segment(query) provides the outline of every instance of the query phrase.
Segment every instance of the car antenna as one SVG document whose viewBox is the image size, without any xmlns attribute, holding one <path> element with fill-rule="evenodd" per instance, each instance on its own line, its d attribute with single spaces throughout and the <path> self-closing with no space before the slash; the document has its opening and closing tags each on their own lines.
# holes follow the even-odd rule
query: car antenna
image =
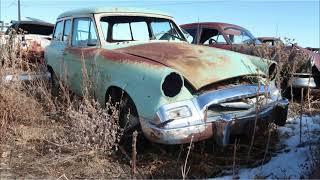
<svg viewBox="0 0 320 180">
<path fill-rule="evenodd" d="M 199 29 L 200 31 L 200 25 L 199 18 L 198 16 L 198 19 L 197 23 L 198 21 L 197 32 L 197 37 L 196 35 L 197 45 L 198 45 L 200 40 L 199 37 L 200 39 L 200 34 Z"/>
</svg>

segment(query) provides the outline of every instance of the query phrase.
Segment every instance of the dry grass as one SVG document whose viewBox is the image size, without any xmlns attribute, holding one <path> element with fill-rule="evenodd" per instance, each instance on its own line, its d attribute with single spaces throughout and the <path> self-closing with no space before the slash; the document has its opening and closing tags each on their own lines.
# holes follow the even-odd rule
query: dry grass
<svg viewBox="0 0 320 180">
<path fill-rule="evenodd" d="M 66 177 L 101 177 L 118 178 L 131 177 L 126 175 L 126 165 L 120 165 L 111 155 L 117 150 L 121 130 L 118 125 L 118 108 L 108 103 L 106 108 L 102 108 L 99 104 L 87 95 L 83 97 L 77 97 L 71 94 L 63 84 L 59 82 L 61 91 L 58 97 L 52 96 L 51 89 L 48 85 L 48 81 L 37 81 L 26 83 L 15 81 L 8 82 L 1 79 L 0 83 L 0 125 L 1 147 L 0 152 L 2 164 L 0 170 L 3 173 L 1 169 L 9 169 L 9 177 L 25 176 L 34 177 L 58 177 L 62 175 Z M 0 72 L 1 78 L 5 75 L 10 74 L 18 75 L 23 72 L 39 72 L 42 68 L 41 62 L 38 67 L 34 65 L 34 61 L 29 61 L 29 56 L 32 60 L 36 56 L 41 58 L 42 55 L 29 50 L 28 47 L 20 47 L 21 42 L 16 42 L 18 38 L 14 35 L 6 39 L 4 44 L 1 44 L 0 58 Z"/>
</svg>

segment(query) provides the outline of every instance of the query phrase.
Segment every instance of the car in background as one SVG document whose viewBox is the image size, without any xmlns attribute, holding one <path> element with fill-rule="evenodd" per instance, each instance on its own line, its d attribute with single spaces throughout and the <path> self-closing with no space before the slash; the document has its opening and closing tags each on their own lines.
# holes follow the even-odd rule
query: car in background
<svg viewBox="0 0 320 180">
<path fill-rule="evenodd" d="M 314 52 L 315 53 L 320 54 L 320 50 L 319 52 L 320 48 L 319 48 L 305 47 L 307 48 L 305 49 L 307 49 Z"/>
<path fill-rule="evenodd" d="M 225 49 L 228 50 L 232 50 L 236 46 L 246 45 L 251 44 L 261 44 L 261 42 L 257 39 L 246 29 L 242 27 L 232 24 L 216 22 L 205 22 L 201 23 L 194 23 L 181 25 L 179 26 L 189 33 L 192 37 L 192 44 L 206 45 L 207 46 Z"/>
<path fill-rule="evenodd" d="M 54 25 L 50 23 L 39 21 L 11 21 L 11 25 L 7 29 L 1 41 L 1 46 L 12 46 L 18 48 L 17 56 L 21 56 L 23 61 L 23 66 L 19 69 L 23 71 L 16 75 L 14 75 L 9 73 L 3 72 L 1 79 L 6 82 L 17 81 L 30 81 L 40 79 L 48 79 L 50 74 L 46 70 L 44 58 L 44 49 L 50 44 L 52 33 L 53 33 Z M 44 67 L 39 72 L 38 68 Z"/>
<path fill-rule="evenodd" d="M 257 39 L 261 42 L 268 45 L 272 46 L 277 45 L 282 45 L 284 44 L 280 38 L 272 37 L 258 37 Z"/>
<path fill-rule="evenodd" d="M 213 137 L 219 145 L 228 145 L 230 135 L 248 133 L 257 118 L 259 122 L 274 122 L 279 125 L 284 125 L 287 117 L 288 100 L 283 98 L 274 84 L 276 64 L 272 61 L 265 60 L 252 56 L 240 54 L 235 52 L 194 45 L 187 43 L 182 31 L 171 16 L 161 12 L 126 8 L 107 8 L 99 7 L 66 12 L 58 16 L 51 44 L 45 49 L 45 56 L 52 79 L 52 88 L 56 84 L 59 77 L 76 94 L 82 96 L 85 80 L 82 69 L 86 69 L 89 78 L 92 82 L 93 92 L 91 92 L 101 105 L 105 105 L 111 99 L 112 104 L 121 103 L 119 124 L 124 130 L 133 129 L 140 126 L 144 135 L 151 141 L 166 144 L 181 144 L 199 141 Z M 261 103 L 257 111 L 257 98 Z M 271 80 L 270 84 L 266 84 L 268 76 Z M 126 118 L 130 110 L 130 117 Z"/>
<path fill-rule="evenodd" d="M 283 44 L 280 39 L 276 38 L 266 37 L 256 38 L 246 29 L 240 26 L 232 24 L 216 22 L 203 22 L 195 23 L 179 25 L 192 37 L 190 39 L 192 44 L 197 44 L 202 45 L 229 50 L 251 55 L 255 55 L 252 50 L 252 46 L 261 46 L 263 42 L 268 44 L 271 49 L 277 45 Z M 286 79 L 283 86 L 283 89 L 287 89 L 289 84 L 291 84 L 293 88 L 314 88 L 318 89 L 320 86 L 320 59 L 319 55 L 304 48 L 294 45 L 291 46 L 284 48 L 288 53 L 295 51 L 297 51 L 291 54 L 298 54 L 300 50 L 300 52 L 304 53 L 309 56 L 307 61 L 303 62 L 301 66 L 297 68 L 297 72 L 290 75 L 291 79 Z"/>
<path fill-rule="evenodd" d="M 319 48 L 309 48 L 311 47 L 304 48 L 299 46 L 295 44 L 289 44 L 291 45 L 286 45 L 286 49 L 293 51 L 294 50 L 298 52 L 300 51 L 309 56 L 310 60 L 309 63 L 309 67 L 302 69 L 300 73 L 297 73 L 293 74 L 292 85 L 294 88 L 298 88 L 307 87 L 319 89 L 320 85 L 320 80 L 319 65 L 320 59 Z M 285 46 L 285 45 L 281 39 L 276 37 L 258 37 L 259 40 L 263 43 L 269 46 Z"/>
</svg>

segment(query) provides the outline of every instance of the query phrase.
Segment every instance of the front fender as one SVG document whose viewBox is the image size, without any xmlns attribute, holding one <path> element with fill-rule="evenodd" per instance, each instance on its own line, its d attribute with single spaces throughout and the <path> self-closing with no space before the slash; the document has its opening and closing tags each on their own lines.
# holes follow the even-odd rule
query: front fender
<svg viewBox="0 0 320 180">
<path fill-rule="evenodd" d="M 99 56 L 96 60 L 99 77 L 96 83 L 96 94 L 98 99 L 100 103 L 105 104 L 105 94 L 107 90 L 110 86 L 115 86 L 120 88 L 124 90 L 131 98 L 135 104 L 139 115 L 140 116 L 146 119 L 152 119 L 160 106 L 173 102 L 189 99 L 193 97 L 188 90 L 184 86 L 177 96 L 171 98 L 164 95 L 161 88 L 162 83 L 164 78 L 171 73 L 176 71 L 172 69 L 167 67 L 160 64 L 152 64 L 145 62 L 134 63 L 128 60 L 126 61 L 113 61 L 107 60 Z"/>
</svg>

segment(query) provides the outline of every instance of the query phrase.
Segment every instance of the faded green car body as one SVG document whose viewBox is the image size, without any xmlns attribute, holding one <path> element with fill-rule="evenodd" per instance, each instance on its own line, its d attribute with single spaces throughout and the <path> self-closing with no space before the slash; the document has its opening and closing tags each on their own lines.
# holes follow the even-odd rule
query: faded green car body
<svg viewBox="0 0 320 180">
<path fill-rule="evenodd" d="M 189 134 L 183 134 L 183 138 L 179 137 L 171 139 L 167 136 L 162 134 L 161 130 L 157 130 L 159 124 L 164 123 L 163 129 L 168 124 L 168 129 L 190 128 L 192 125 L 196 125 L 198 134 L 191 131 L 190 133 L 199 135 L 194 141 L 205 139 L 216 133 L 212 131 L 212 124 L 209 131 L 205 124 L 205 132 L 198 132 L 199 121 L 188 122 L 190 127 L 186 127 L 183 123 L 174 127 L 169 127 L 172 119 L 161 119 L 161 115 L 160 109 L 167 105 L 171 105 L 175 103 L 194 100 L 209 91 L 220 90 L 220 83 L 224 84 L 221 88 L 227 87 L 228 80 L 246 77 L 252 77 L 264 84 L 268 75 L 270 66 L 274 65 L 274 62 L 259 58 L 225 50 L 189 44 L 183 41 L 179 42 L 174 42 L 166 40 L 132 41 L 108 43 L 102 38 L 103 34 L 99 21 L 102 16 L 124 16 L 142 16 L 168 19 L 173 22 L 172 17 L 163 14 L 147 11 L 127 9 L 107 9 L 100 8 L 67 12 L 58 17 L 58 22 L 79 17 L 90 17 L 95 24 L 97 33 L 99 38 L 96 46 L 92 47 L 72 47 L 70 41 L 53 40 L 50 46 L 47 47 L 45 55 L 48 65 L 52 72 L 64 79 L 66 84 L 75 92 L 80 95 L 82 94 L 84 81 L 83 68 L 86 68 L 86 72 L 94 87 L 94 95 L 100 104 L 105 104 L 108 95 L 106 93 L 110 87 L 116 87 L 127 93 L 134 103 L 144 132 L 148 138 L 156 142 L 172 144 L 184 143 L 190 141 Z M 181 89 L 177 94 L 172 97 L 165 95 L 162 87 L 166 78 L 173 73 L 178 74 L 183 81 Z M 191 108 L 190 112 L 193 116 L 202 117 L 201 123 L 203 120 L 203 108 L 197 112 Z M 148 126 L 158 126 L 152 130 Z M 286 100 L 281 106 L 286 106 Z"/>
</svg>

